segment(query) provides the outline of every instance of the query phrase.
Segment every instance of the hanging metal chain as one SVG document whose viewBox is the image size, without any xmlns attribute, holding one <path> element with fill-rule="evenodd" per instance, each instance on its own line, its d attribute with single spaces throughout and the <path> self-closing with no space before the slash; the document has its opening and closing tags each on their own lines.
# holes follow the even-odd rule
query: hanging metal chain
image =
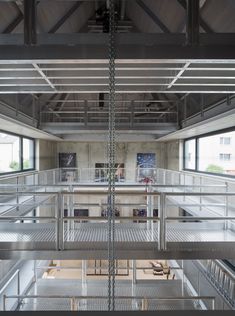
<svg viewBox="0 0 235 316">
<path fill-rule="evenodd" d="M 115 0 L 109 0 L 109 123 L 108 156 L 108 222 L 108 310 L 115 310 L 115 251 L 114 247 L 115 237 L 115 165 L 116 149 L 115 116 Z"/>
</svg>

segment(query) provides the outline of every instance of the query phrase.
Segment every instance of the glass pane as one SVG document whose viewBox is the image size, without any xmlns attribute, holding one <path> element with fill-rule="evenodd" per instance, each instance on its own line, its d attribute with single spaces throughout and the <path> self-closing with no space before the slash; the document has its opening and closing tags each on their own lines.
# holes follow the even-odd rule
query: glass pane
<svg viewBox="0 0 235 316">
<path fill-rule="evenodd" d="M 0 173 L 11 172 L 17 171 L 20 170 L 20 139 L 19 137 L 4 133 L 0 133 Z"/>
<path fill-rule="evenodd" d="M 195 139 L 191 139 L 193 140 L 189 140 L 185 141 L 185 168 L 188 169 L 192 169 L 194 170 L 196 166 L 196 161 L 195 157 L 196 153 L 196 143 Z"/>
<path fill-rule="evenodd" d="M 235 132 L 227 132 L 229 133 L 224 133 L 211 136 L 205 137 L 199 139 L 199 170 L 214 173 L 233 175 L 235 175 L 235 149 L 234 145 L 235 137 Z"/>
<path fill-rule="evenodd" d="M 34 167 L 34 144 L 33 140 L 28 139 L 24 138 L 23 139 L 23 169 L 33 169 Z"/>
</svg>

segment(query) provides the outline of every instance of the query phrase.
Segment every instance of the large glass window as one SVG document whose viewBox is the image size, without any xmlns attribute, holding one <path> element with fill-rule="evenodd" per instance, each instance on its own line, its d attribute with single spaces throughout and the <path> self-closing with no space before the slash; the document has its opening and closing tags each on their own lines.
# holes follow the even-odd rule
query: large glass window
<svg viewBox="0 0 235 316">
<path fill-rule="evenodd" d="M 23 139 L 23 169 L 25 170 L 29 169 L 33 169 L 34 167 L 34 141 L 30 139 L 24 138 Z"/>
<path fill-rule="evenodd" d="M 196 143 L 195 139 L 193 139 L 185 141 L 185 167 L 186 169 L 190 169 L 195 170 L 196 166 Z"/>
<path fill-rule="evenodd" d="M 20 162 L 20 137 L 4 133 L 0 133 L 0 173 L 2 173 L 18 171 L 21 169 Z"/>
<path fill-rule="evenodd" d="M 27 170 L 34 169 L 34 140 L 24 137 L 3 132 L 0 132 L 0 174 L 16 172 Z"/>
<path fill-rule="evenodd" d="M 235 139 L 235 131 L 230 132 L 218 133 L 207 136 L 203 136 L 195 137 L 194 139 L 186 140 L 184 145 L 185 153 L 184 162 L 185 160 L 184 167 L 186 169 L 193 169 L 194 165 L 196 171 L 219 174 L 235 176 L 235 145 L 234 147 Z M 195 151 L 193 155 L 192 148 L 195 148 Z"/>
</svg>

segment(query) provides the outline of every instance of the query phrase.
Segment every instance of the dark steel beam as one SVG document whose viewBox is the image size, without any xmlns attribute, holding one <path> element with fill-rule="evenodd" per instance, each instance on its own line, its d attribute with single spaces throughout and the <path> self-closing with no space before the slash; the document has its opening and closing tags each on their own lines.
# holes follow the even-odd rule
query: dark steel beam
<svg viewBox="0 0 235 316">
<path fill-rule="evenodd" d="M 200 19 L 200 25 L 203 29 L 205 32 L 210 33 L 214 33 L 214 32 L 204 19 L 201 16 Z M 186 0 L 177 0 L 180 5 L 186 10 L 187 10 L 187 4 Z"/>
<path fill-rule="evenodd" d="M 78 8 L 83 4 L 83 1 L 77 1 L 76 3 L 72 5 L 72 6 L 66 13 L 66 14 L 61 17 L 58 21 L 48 32 L 49 33 L 54 33 L 65 23 L 68 18 L 69 20 L 69 17 L 73 15 Z"/>
<path fill-rule="evenodd" d="M 16 18 L 4 29 L 2 33 L 5 34 L 7 34 L 13 32 L 16 27 L 23 21 L 24 17 L 24 15 L 20 12 Z"/>
<path fill-rule="evenodd" d="M 175 45 L 185 45 L 185 34 L 165 33 L 117 33 L 116 36 L 117 49 L 123 45 L 142 45 L 142 47 L 148 46 Z M 46 45 L 50 46 L 57 45 L 85 45 L 83 46 L 90 45 L 107 46 L 107 41 L 108 35 L 104 33 L 61 33 L 51 34 L 46 33 L 42 34 L 37 34 L 37 45 Z M 235 33 L 212 33 L 214 34 L 200 33 L 200 46 L 211 46 L 216 45 L 220 46 L 229 45 L 234 46 L 235 40 Z M 23 38 L 22 34 L 0 34 L 0 45 L 19 45 L 19 46 L 23 44 Z"/>
<path fill-rule="evenodd" d="M 171 32 L 167 26 L 161 21 L 155 13 L 150 10 L 148 6 L 141 0 L 135 0 L 136 2 L 143 10 L 154 22 L 164 33 L 171 33 Z"/>
<path fill-rule="evenodd" d="M 199 0 L 187 0 L 187 10 L 186 29 L 186 44 L 189 45 L 198 45 L 199 43 L 199 14 Z"/>
<path fill-rule="evenodd" d="M 120 44 L 117 48 L 117 59 L 123 59 L 127 60 L 134 59 L 144 60 L 155 59 L 172 59 L 172 62 L 177 62 L 181 61 L 182 63 L 189 60 L 200 60 L 206 62 L 206 60 L 214 59 L 218 60 L 225 59 L 223 60 L 229 59 L 234 60 L 235 52 L 235 45 L 224 44 L 196 46 L 170 45 L 159 45 L 155 44 L 151 45 L 145 45 L 141 43 L 137 44 L 124 45 Z M 34 60 L 38 63 L 43 62 L 50 62 L 51 59 L 82 59 L 85 63 L 91 59 L 95 59 L 98 63 L 100 59 L 107 60 L 107 46 L 102 43 L 100 44 L 86 44 L 84 43 L 79 45 L 42 45 L 36 46 L 14 45 L 0 45 L 0 60 L 10 61 L 13 60 L 17 61 Z"/>
<path fill-rule="evenodd" d="M 53 108 L 52 107 L 53 111 L 58 111 L 62 108 L 60 107 L 63 107 L 63 103 L 59 102 L 57 102 L 55 106 Z M 60 98 L 62 100 L 65 102 L 68 97 L 68 93 L 63 93 Z"/>
<path fill-rule="evenodd" d="M 37 26 L 36 22 L 37 18 L 36 9 L 36 1 L 34 0 L 24 0 L 24 43 L 27 45 L 35 45 L 37 42 Z"/>
</svg>

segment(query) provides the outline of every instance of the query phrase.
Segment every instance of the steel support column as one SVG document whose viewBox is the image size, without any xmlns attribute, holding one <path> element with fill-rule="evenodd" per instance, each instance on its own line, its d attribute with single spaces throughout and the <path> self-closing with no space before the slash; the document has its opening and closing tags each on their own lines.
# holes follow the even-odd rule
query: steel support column
<svg viewBox="0 0 235 316">
<path fill-rule="evenodd" d="M 188 0 L 187 3 L 187 16 L 186 35 L 186 44 L 191 46 L 194 45 L 198 45 L 199 43 L 199 33 L 200 17 L 199 4 L 199 0 Z"/>
<path fill-rule="evenodd" d="M 29 45 L 33 45 L 37 43 L 37 39 L 36 20 L 36 1 L 34 0 L 24 0 L 24 44 Z"/>
</svg>

